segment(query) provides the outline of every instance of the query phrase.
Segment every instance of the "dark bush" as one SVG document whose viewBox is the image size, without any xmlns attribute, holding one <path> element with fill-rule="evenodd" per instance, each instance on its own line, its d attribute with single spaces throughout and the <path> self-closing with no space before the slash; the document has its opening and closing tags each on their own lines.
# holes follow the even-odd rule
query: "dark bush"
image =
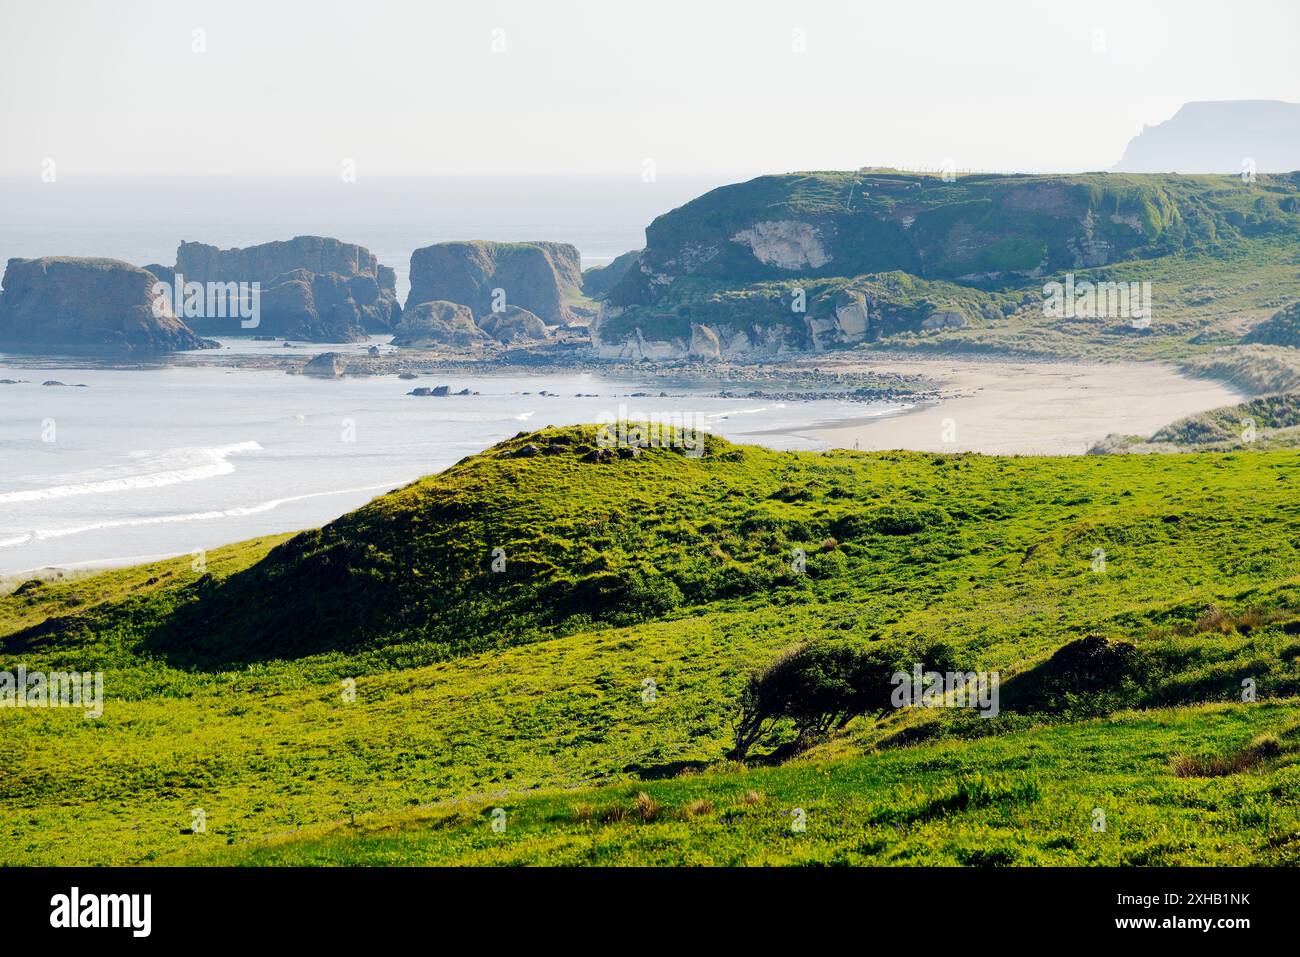
<svg viewBox="0 0 1300 957">
<path fill-rule="evenodd" d="M 790 649 L 749 680 L 740 699 L 740 711 L 734 724 L 736 742 L 731 756 L 740 761 L 783 720 L 789 720 L 802 741 L 811 741 L 823 736 L 834 728 L 842 728 L 855 716 L 883 713 L 892 707 L 893 674 L 911 669 L 915 657 L 904 660 L 898 649 L 878 646 L 863 648 L 850 643 L 815 642 Z M 925 668 L 947 665 L 947 650 L 938 645 L 923 656 Z"/>
<path fill-rule="evenodd" d="M 1003 700 L 1006 707 L 1014 710 L 1058 713 L 1084 706 L 1100 714 L 1117 707 L 1136 705 L 1139 689 L 1149 683 L 1154 664 L 1131 643 L 1109 640 L 1101 635 L 1091 635 L 1062 646 L 1046 661 L 1009 681 L 1003 691 Z"/>
</svg>

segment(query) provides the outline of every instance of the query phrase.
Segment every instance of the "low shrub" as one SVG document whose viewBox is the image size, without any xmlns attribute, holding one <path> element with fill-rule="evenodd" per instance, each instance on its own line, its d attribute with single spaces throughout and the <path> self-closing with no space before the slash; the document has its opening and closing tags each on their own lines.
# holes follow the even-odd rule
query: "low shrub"
<svg viewBox="0 0 1300 957">
<path fill-rule="evenodd" d="M 682 817 L 689 818 L 711 815 L 715 812 L 715 804 L 710 800 L 702 798 L 691 801 L 682 808 Z"/>
<path fill-rule="evenodd" d="M 639 822 L 648 823 L 655 821 L 660 815 L 662 808 L 650 795 L 643 791 L 637 794 L 632 803 L 631 816 Z"/>
</svg>

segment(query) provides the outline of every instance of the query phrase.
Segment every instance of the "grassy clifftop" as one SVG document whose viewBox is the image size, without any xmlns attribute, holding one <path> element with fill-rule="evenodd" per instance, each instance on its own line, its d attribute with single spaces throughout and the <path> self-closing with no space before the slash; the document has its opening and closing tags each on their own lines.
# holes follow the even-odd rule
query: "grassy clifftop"
<svg viewBox="0 0 1300 957">
<path fill-rule="evenodd" d="M 914 453 L 781 453 L 710 439 L 698 458 L 666 447 L 623 458 L 595 456 L 595 430 L 571 427 L 525 434 L 309 533 L 214 551 L 201 572 L 187 558 L 70 582 L 26 586 L 0 599 L 0 668 L 104 670 L 106 703 L 100 720 L 66 710 L 0 709 L 0 826 L 6 863 L 38 862 L 59 845 L 70 863 L 257 860 L 651 862 L 818 861 L 1021 862 L 1293 861 L 1300 783 L 1290 750 L 1300 684 L 1299 457 L 1296 452 L 1012 459 Z M 858 721 L 788 765 L 744 768 L 725 763 L 737 697 L 747 675 L 789 646 L 814 639 L 891 647 L 943 641 L 963 668 L 1000 670 L 1007 700 L 999 718 L 910 710 Z M 1054 654 L 1091 634 L 1136 646 L 1148 668 L 1129 685 L 1101 685 L 1077 699 L 1051 687 Z M 1102 804 L 1117 824 L 1095 842 L 1090 809 Z M 808 810 L 810 843 L 790 832 L 792 808 Z M 502 836 L 485 815 L 505 805 L 512 823 Z M 1259 704 L 1239 703 L 1244 677 L 1256 682 Z M 1259 734 L 1279 743 L 1238 762 Z M 206 831 L 190 834 L 193 809 L 206 811 Z"/>
<path fill-rule="evenodd" d="M 705 325 L 717 335 L 723 356 L 776 355 L 791 351 L 882 345 L 892 348 L 1027 354 L 1065 358 L 1182 358 L 1240 342 L 1253 325 L 1300 298 L 1296 240 L 1300 235 L 1300 174 L 1261 176 L 1251 183 L 1234 176 L 1095 173 L 1071 175 L 960 175 L 953 179 L 880 170 L 770 175 L 715 190 L 655 219 L 639 261 L 610 292 L 594 337 L 606 355 L 676 356 L 701 350 L 692 329 Z M 1135 325 L 1131 314 L 1045 313 L 1043 285 L 1070 273 L 1081 283 L 1149 284 L 1149 321 Z M 912 288 L 866 300 L 867 323 L 840 312 L 856 288 L 890 283 L 893 275 L 907 275 Z M 1261 329 L 1250 341 L 1291 344 L 1286 325 Z"/>
<path fill-rule="evenodd" d="M 609 297 L 617 305 L 652 301 L 656 282 L 688 275 L 746 281 L 787 278 L 795 273 L 809 277 L 848 277 L 897 269 L 935 279 L 1056 271 L 1207 249 L 1226 251 L 1246 239 L 1300 233 L 1300 184 L 1295 175 L 1262 177 L 1244 184 L 1240 177 L 1113 174 L 1007 176 L 965 175 L 948 182 L 938 176 L 864 171 L 803 173 L 769 176 L 720 188 L 657 218 L 648 228 L 642 271 L 632 271 Z M 745 233 L 760 223 L 801 223 L 805 228 L 786 238 L 800 249 L 765 250 Z"/>
</svg>

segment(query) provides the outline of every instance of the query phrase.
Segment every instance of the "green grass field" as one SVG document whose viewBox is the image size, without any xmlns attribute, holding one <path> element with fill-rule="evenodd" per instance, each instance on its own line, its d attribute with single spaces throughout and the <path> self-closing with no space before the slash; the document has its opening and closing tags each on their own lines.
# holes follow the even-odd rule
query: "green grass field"
<svg viewBox="0 0 1300 957">
<path fill-rule="evenodd" d="M 693 863 L 1103 864 L 1293 863 L 1300 859 L 1300 577 L 1297 562 L 1300 454 L 1294 451 L 1043 458 L 909 453 L 782 453 L 710 439 L 699 459 L 666 449 L 592 463 L 593 431 L 566 427 L 522 436 L 391 494 L 314 532 L 235 545 L 209 554 L 199 571 L 188 557 L 66 582 L 28 584 L 0 598 L 0 669 L 104 671 L 106 703 L 99 720 L 68 709 L 0 709 L 0 863 L 272 863 L 674 864 Z M 907 709 L 855 722 L 795 755 L 782 728 L 742 766 L 727 760 L 738 696 L 748 676 L 787 648 L 813 639 L 897 648 L 942 641 L 963 668 L 999 671 L 1004 703 L 996 719 L 958 710 Z M 1136 680 L 1113 683 L 1105 673 L 1080 694 L 1051 685 L 1054 653 L 1090 635 L 1135 646 L 1146 665 Z M 1241 701 L 1247 679 L 1258 700 Z"/>
</svg>

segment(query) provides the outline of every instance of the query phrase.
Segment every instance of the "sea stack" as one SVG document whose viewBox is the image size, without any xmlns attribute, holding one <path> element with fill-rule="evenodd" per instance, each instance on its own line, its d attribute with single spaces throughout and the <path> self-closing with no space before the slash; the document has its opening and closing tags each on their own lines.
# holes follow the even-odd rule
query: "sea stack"
<svg viewBox="0 0 1300 957">
<path fill-rule="evenodd" d="M 365 247 L 326 237 L 300 236 L 288 241 L 277 241 L 244 248 L 223 249 L 198 242 L 182 242 L 177 252 L 176 281 L 207 283 L 258 283 L 260 288 L 260 314 L 253 330 L 236 319 L 221 317 L 203 317 L 190 320 L 195 329 L 208 333 L 273 335 L 318 342 L 346 342 L 363 340 L 368 334 L 392 332 L 402 312 L 396 296 L 394 272 Z"/>
<path fill-rule="evenodd" d="M 0 348 L 8 351 L 124 355 L 147 355 L 217 346 L 214 342 L 204 340 L 175 315 L 169 298 L 155 290 L 156 277 L 148 271 L 122 261 L 105 258 L 47 257 L 35 259 L 9 259 L 5 272 L 0 300 Z"/>
<path fill-rule="evenodd" d="M 438 300 L 466 305 L 479 321 L 512 305 L 532 313 L 549 325 L 567 325 L 584 320 L 588 312 L 582 290 L 581 258 L 573 245 L 551 242 L 506 243 L 479 241 L 441 243 L 415 250 L 411 258 L 411 288 L 406 308 Z"/>
</svg>

